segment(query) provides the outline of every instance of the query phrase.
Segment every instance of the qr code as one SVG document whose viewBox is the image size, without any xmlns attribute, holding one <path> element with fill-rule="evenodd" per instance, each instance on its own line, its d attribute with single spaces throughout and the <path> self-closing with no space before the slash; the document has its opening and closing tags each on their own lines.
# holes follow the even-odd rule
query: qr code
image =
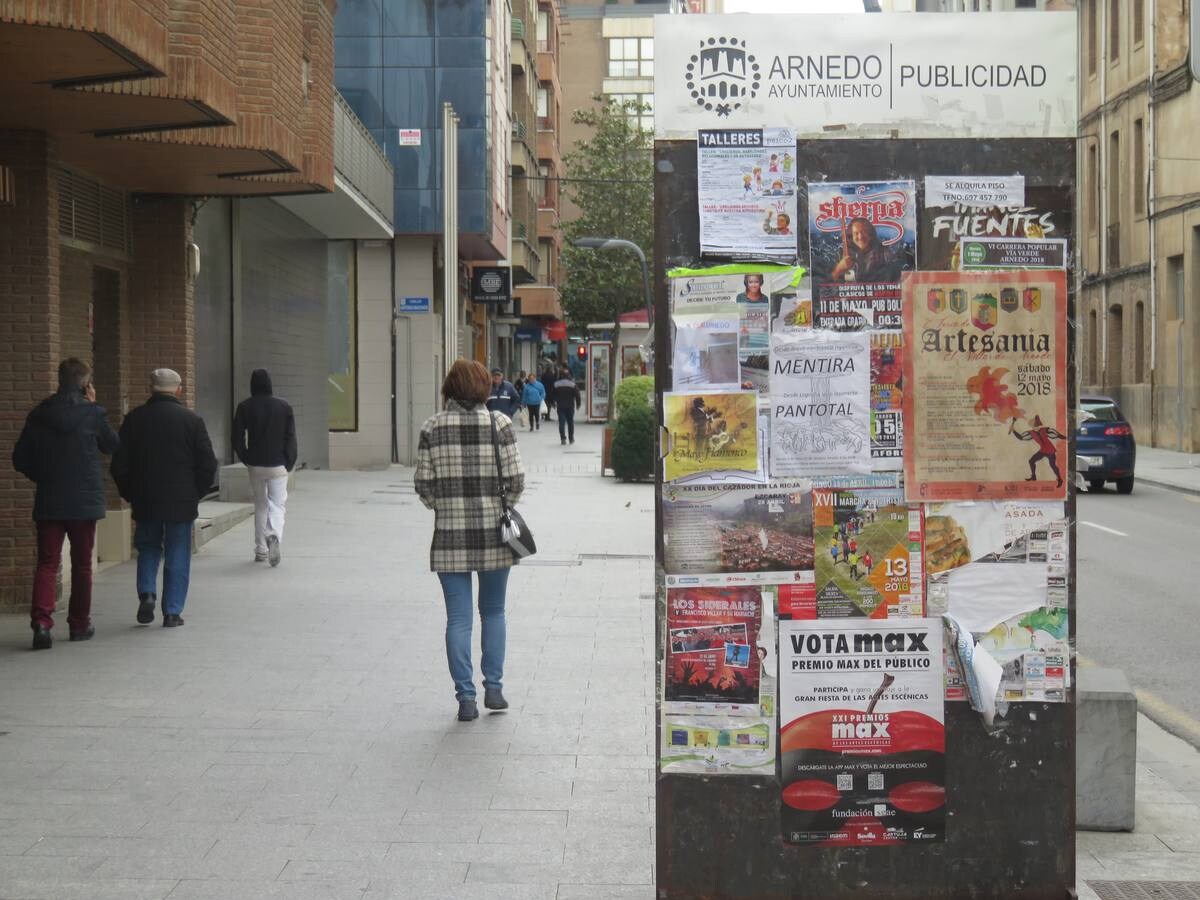
<svg viewBox="0 0 1200 900">
<path fill-rule="evenodd" d="M 876 791 L 884 789 L 884 777 L 882 773 L 869 773 L 867 777 L 867 782 L 868 790 Z"/>
<path fill-rule="evenodd" d="M 840 791 L 849 791 L 853 789 L 853 776 L 850 774 L 837 774 L 837 789 Z"/>
</svg>

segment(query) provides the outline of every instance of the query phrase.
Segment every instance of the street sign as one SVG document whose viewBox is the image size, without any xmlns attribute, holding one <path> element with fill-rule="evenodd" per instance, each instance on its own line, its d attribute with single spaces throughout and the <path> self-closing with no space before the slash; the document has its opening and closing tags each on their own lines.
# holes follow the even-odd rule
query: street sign
<svg viewBox="0 0 1200 900">
<path fill-rule="evenodd" d="M 430 312 L 430 297 L 405 297 L 401 299 L 398 311 L 402 313 L 426 313 Z"/>
</svg>

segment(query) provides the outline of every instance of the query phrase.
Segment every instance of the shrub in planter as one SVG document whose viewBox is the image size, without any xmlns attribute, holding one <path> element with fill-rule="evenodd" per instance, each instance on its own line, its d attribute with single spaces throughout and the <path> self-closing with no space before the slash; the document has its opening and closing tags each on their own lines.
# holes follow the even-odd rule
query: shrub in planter
<svg viewBox="0 0 1200 900">
<path fill-rule="evenodd" d="M 612 446 L 612 468 L 617 478 L 627 481 L 652 477 L 654 470 L 655 428 L 655 413 L 651 407 L 644 404 L 632 405 L 622 412 L 616 423 Z"/>
<path fill-rule="evenodd" d="M 653 395 L 654 389 L 654 380 L 652 376 L 630 376 L 623 379 L 617 387 L 614 399 L 616 414 L 618 419 L 625 414 L 626 410 L 633 406 L 653 406 L 652 401 L 648 401 L 648 397 Z"/>
</svg>

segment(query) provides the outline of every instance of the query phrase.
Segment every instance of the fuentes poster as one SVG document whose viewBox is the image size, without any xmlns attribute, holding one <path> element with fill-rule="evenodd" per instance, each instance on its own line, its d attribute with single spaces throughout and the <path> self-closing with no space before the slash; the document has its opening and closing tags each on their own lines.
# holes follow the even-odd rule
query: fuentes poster
<svg viewBox="0 0 1200 900">
<path fill-rule="evenodd" d="M 740 586 L 736 587 L 693 587 L 668 589 L 664 701 L 664 712 L 702 712 L 752 716 L 760 715 L 760 665 L 756 649 L 763 613 L 762 591 L 757 587 Z"/>
<path fill-rule="evenodd" d="M 772 477 L 806 476 L 815 473 L 871 472 L 870 421 L 870 341 L 867 333 L 837 333 L 813 330 L 773 338 L 770 395 L 772 418 L 770 466 Z"/>
<path fill-rule="evenodd" d="M 741 257 L 772 258 L 789 262 L 796 257 L 796 140 L 794 130 L 786 128 L 700 130 L 698 136 L 698 183 L 701 254 Z"/>
<path fill-rule="evenodd" d="M 668 432 L 668 442 L 664 465 L 664 480 L 671 481 L 683 476 L 710 471 L 736 470 L 755 472 L 758 467 L 757 394 L 749 391 L 739 392 L 668 393 L 663 395 L 665 421 Z"/>
<path fill-rule="evenodd" d="M 832 846 L 871 846 L 942 840 L 945 833 L 945 737 L 942 674 L 943 626 L 940 619 L 925 618 L 893 623 L 868 623 L 861 620 L 780 621 L 779 626 L 780 698 L 783 840 L 792 843 L 816 843 Z"/>
<path fill-rule="evenodd" d="M 854 183 L 809 183 L 808 188 L 809 230 L 815 323 L 817 327 L 835 330 L 881 329 L 898 331 L 902 327 L 900 281 L 901 273 L 915 269 L 917 224 L 914 182 L 908 181 Z"/>
<path fill-rule="evenodd" d="M 904 275 L 904 386 L 905 484 L 909 500 L 1065 499 L 1067 470 L 1066 285 L 1064 272 L 1012 272 L 984 273 L 918 272 Z"/>
</svg>

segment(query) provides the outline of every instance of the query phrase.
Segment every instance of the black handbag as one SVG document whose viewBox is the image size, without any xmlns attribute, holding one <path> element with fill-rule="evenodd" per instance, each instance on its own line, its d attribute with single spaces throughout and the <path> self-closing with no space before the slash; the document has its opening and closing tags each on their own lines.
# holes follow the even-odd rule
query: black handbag
<svg viewBox="0 0 1200 900">
<path fill-rule="evenodd" d="M 499 524 L 500 539 L 513 553 L 519 559 L 533 555 L 537 550 L 535 541 L 531 531 L 522 516 L 508 502 L 499 449 L 499 437 L 494 415 L 489 412 L 489 418 L 491 423 L 492 441 L 499 486 L 499 496 L 502 508 Z"/>
</svg>

